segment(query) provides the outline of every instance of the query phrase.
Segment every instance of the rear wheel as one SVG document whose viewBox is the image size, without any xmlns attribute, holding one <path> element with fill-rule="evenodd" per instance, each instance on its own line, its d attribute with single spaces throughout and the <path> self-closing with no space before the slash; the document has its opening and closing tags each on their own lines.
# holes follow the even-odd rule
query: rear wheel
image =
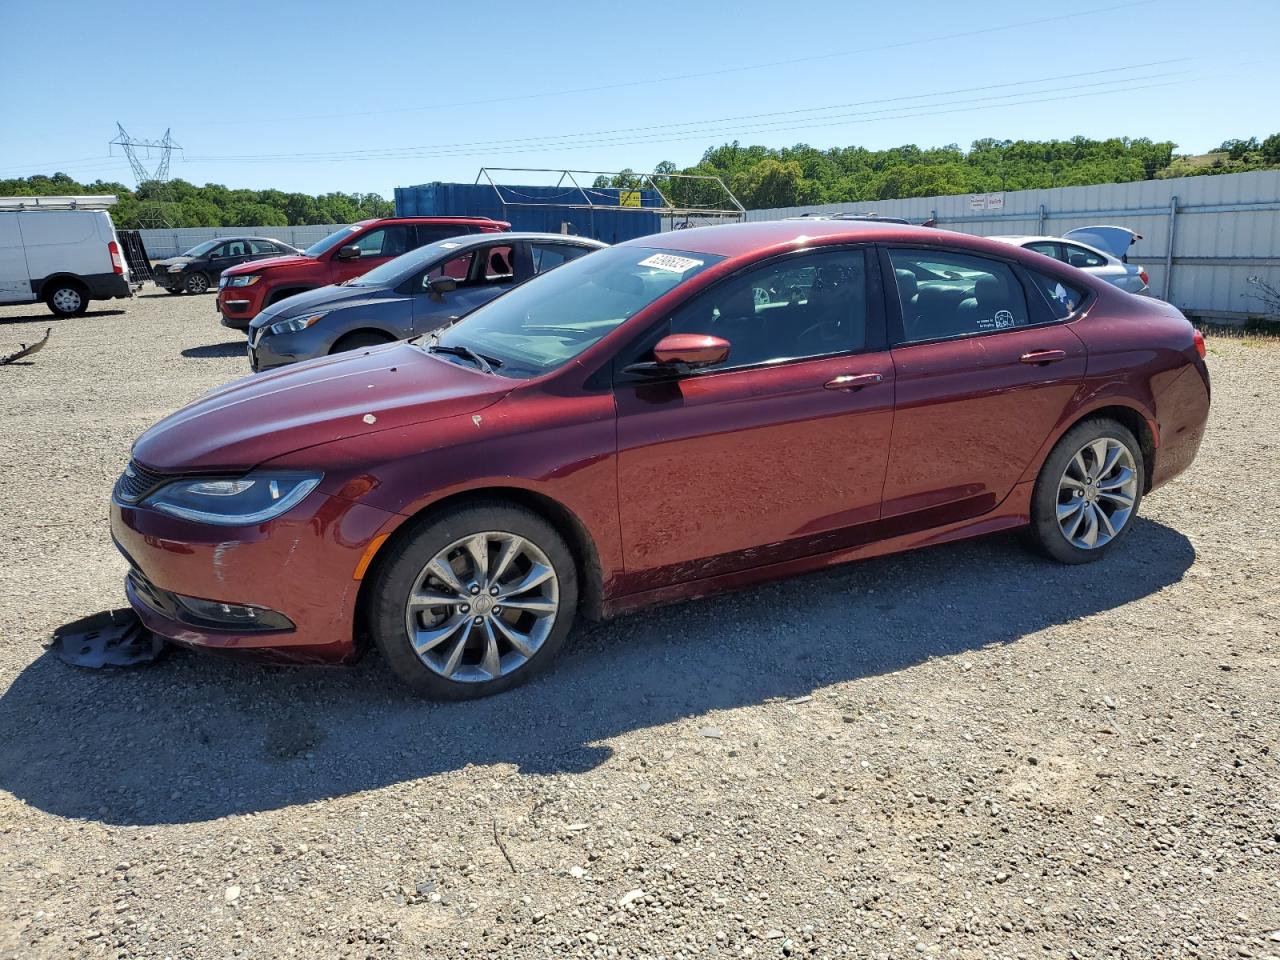
<svg viewBox="0 0 1280 960">
<path fill-rule="evenodd" d="M 426 523 L 396 545 L 375 576 L 368 611 L 368 626 L 377 646 L 395 672 L 418 693 L 435 698 L 455 700 L 477 698 L 510 689 L 544 669 L 564 646 L 577 607 L 577 574 L 574 560 L 563 538 L 542 517 L 519 506 L 494 501 L 451 509 Z"/>
<path fill-rule="evenodd" d="M 393 342 L 393 338 L 388 335 L 374 331 L 357 331 L 339 338 L 330 350 L 330 354 L 334 354 L 387 343 Z"/>
<path fill-rule="evenodd" d="M 202 294 L 208 292 L 211 286 L 209 277 L 205 274 L 197 271 L 188 275 L 184 283 L 184 288 L 187 293 L 192 294 Z"/>
<path fill-rule="evenodd" d="M 83 314 L 86 310 L 89 302 L 86 289 L 80 284 L 73 281 L 58 281 L 45 293 L 45 302 L 54 314 L 61 317 L 69 317 Z"/>
<path fill-rule="evenodd" d="M 1032 500 L 1032 536 L 1041 550 L 1062 563 L 1083 563 L 1101 559 L 1129 529 L 1141 503 L 1144 472 L 1142 448 L 1128 428 L 1107 418 L 1078 423 L 1061 438 L 1046 460 L 1038 478 Z"/>
</svg>

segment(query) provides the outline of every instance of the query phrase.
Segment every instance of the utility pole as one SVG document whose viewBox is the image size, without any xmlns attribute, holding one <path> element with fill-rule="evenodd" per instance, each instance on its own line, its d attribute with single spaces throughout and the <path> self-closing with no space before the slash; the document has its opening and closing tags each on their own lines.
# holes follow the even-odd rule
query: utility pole
<svg viewBox="0 0 1280 960">
<path fill-rule="evenodd" d="M 108 145 L 121 147 L 130 163 L 139 191 L 147 184 L 153 184 L 151 198 L 143 203 L 139 217 L 140 225 L 144 228 L 172 228 L 173 224 L 166 219 L 163 203 L 169 199 L 167 187 L 172 150 L 182 150 L 181 146 L 173 142 L 169 128 L 161 140 L 146 140 L 130 137 L 121 124 L 117 123 L 118 134 Z M 152 151 L 159 152 L 159 163 L 150 171 L 140 155 L 144 152 L 147 162 L 152 159 Z"/>
</svg>

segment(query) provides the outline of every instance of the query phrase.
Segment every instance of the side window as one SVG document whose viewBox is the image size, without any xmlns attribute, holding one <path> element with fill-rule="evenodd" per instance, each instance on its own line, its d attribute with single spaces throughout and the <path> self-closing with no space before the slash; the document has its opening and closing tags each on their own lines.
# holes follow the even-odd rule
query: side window
<svg viewBox="0 0 1280 960">
<path fill-rule="evenodd" d="M 462 283 L 468 279 L 475 254 L 473 250 L 447 261 L 431 269 L 424 277 L 424 282 L 442 277 L 447 277 Z"/>
<path fill-rule="evenodd" d="M 1083 290 L 1073 285 L 1068 284 L 1054 277 L 1042 274 L 1036 271 L 1026 271 L 1036 289 L 1044 296 L 1054 317 L 1061 320 L 1074 313 L 1082 303 L 1085 295 Z"/>
<path fill-rule="evenodd" d="M 467 234 L 473 231 L 464 228 L 445 225 L 424 225 L 420 224 L 413 227 L 416 232 L 416 246 L 422 246 L 455 237 Z"/>
<path fill-rule="evenodd" d="M 226 245 L 226 256 L 237 257 L 246 256 L 248 252 L 246 241 L 241 240 L 237 240 L 231 242 Z"/>
<path fill-rule="evenodd" d="M 724 281 L 679 309 L 672 319 L 669 332 L 707 334 L 723 338 L 731 344 L 731 352 L 723 367 L 737 367 L 856 351 L 866 346 L 868 313 L 866 258 L 864 251 L 841 250 L 788 257 Z"/>
<path fill-rule="evenodd" d="M 1056 259 L 1061 260 L 1059 249 L 1059 245 L 1055 242 L 1035 242 L 1026 245 L 1025 249 Z"/>
<path fill-rule="evenodd" d="M 1002 262 L 950 251 L 897 249 L 889 251 L 901 307 L 904 340 L 913 342 L 960 336 L 1024 326 L 1031 322 L 1027 301 L 1020 282 L 1011 268 Z"/>
<path fill-rule="evenodd" d="M 280 249 L 270 242 L 263 240 L 250 240 L 248 243 L 252 254 L 257 255 L 276 255 L 280 253 Z"/>
<path fill-rule="evenodd" d="M 505 282 L 514 279 L 514 252 L 510 245 L 487 248 L 483 253 L 487 258 L 485 266 L 484 279 L 489 282 Z"/>
<path fill-rule="evenodd" d="M 1070 244 L 1064 244 L 1063 247 L 1066 253 L 1066 262 L 1075 267 L 1080 268 L 1106 266 L 1106 260 L 1098 255 L 1084 248 Z"/>
<path fill-rule="evenodd" d="M 224 243 L 214 247 L 205 256 L 210 260 L 228 257 L 228 244 Z"/>
<path fill-rule="evenodd" d="M 589 251 L 585 248 L 563 243 L 532 243 L 531 249 L 535 274 L 543 273 L 572 260 L 576 259 Z"/>
<path fill-rule="evenodd" d="M 369 232 L 354 243 L 360 249 L 360 258 L 375 257 L 396 257 L 408 251 L 411 227 L 406 225 L 392 225 Z"/>
</svg>

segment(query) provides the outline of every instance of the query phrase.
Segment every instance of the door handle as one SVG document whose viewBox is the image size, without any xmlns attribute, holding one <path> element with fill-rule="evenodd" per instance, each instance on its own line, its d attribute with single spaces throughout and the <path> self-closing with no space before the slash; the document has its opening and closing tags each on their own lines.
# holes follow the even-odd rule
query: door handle
<svg viewBox="0 0 1280 960">
<path fill-rule="evenodd" d="M 1020 362 L 1027 364 L 1046 364 L 1059 361 L 1066 359 L 1067 355 L 1065 351 L 1060 349 L 1044 350 L 1032 351 L 1021 355 Z"/>
<path fill-rule="evenodd" d="M 880 373 L 866 373 L 864 374 L 847 374 L 836 377 L 824 384 L 825 388 L 831 390 L 842 390 L 853 391 L 882 382 L 883 378 Z"/>
</svg>

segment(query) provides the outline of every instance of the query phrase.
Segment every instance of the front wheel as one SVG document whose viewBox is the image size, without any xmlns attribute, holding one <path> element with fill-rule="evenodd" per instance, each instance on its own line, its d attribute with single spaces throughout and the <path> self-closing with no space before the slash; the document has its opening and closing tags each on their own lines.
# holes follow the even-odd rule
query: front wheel
<svg viewBox="0 0 1280 960">
<path fill-rule="evenodd" d="M 1145 465 L 1141 447 L 1129 429 L 1110 419 L 1094 419 L 1077 424 L 1062 437 L 1046 459 L 1036 483 L 1031 506 L 1031 535 L 1039 548 L 1057 561 L 1072 564 L 1095 561 L 1110 551 L 1131 526 L 1141 501 Z"/>
<path fill-rule="evenodd" d="M 185 291 L 190 294 L 202 294 L 207 292 L 210 288 L 210 280 L 208 276 L 201 272 L 192 272 L 186 279 L 184 285 Z"/>
<path fill-rule="evenodd" d="M 373 639 L 393 670 L 418 693 L 438 699 L 470 699 L 498 693 L 524 682 L 546 667 L 564 646 L 577 609 L 577 566 L 562 536 L 542 517 L 522 507 L 494 501 L 450 509 L 423 524 L 394 546 L 375 576 L 368 606 L 368 626 Z"/>
<path fill-rule="evenodd" d="M 336 354 L 373 346 L 378 346 L 393 342 L 392 337 L 373 331 L 357 331 L 341 337 L 331 348 L 330 354 Z"/>
</svg>

